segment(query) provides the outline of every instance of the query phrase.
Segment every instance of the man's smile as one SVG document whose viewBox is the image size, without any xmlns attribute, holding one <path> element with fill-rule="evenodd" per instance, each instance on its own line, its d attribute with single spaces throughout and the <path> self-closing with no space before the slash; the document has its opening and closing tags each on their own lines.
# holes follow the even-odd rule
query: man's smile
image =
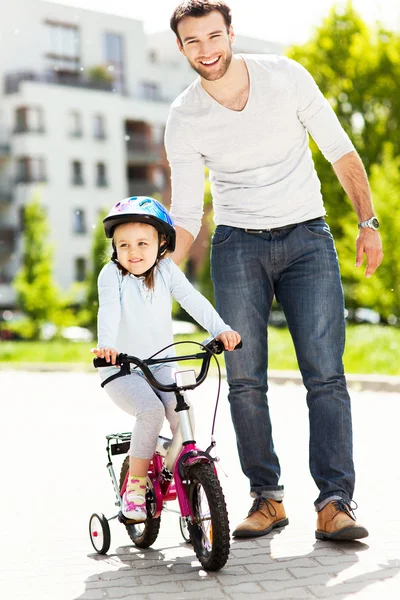
<svg viewBox="0 0 400 600">
<path fill-rule="evenodd" d="M 206 61 L 201 60 L 199 61 L 202 65 L 206 66 L 210 66 L 215 64 L 219 61 L 220 57 L 220 56 L 217 57 Z"/>
</svg>

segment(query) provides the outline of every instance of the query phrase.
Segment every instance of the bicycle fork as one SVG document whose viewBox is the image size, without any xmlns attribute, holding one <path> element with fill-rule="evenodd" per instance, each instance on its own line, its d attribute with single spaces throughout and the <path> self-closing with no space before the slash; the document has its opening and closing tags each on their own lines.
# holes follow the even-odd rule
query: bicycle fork
<svg viewBox="0 0 400 600">
<path fill-rule="evenodd" d="M 193 522 L 193 513 L 184 483 L 186 476 L 187 469 L 193 464 L 200 462 L 204 462 L 208 464 L 215 463 L 209 454 L 198 449 L 194 437 L 192 424 L 189 412 L 190 407 L 185 400 L 184 394 L 180 392 L 175 392 L 177 399 L 177 406 L 175 410 L 179 413 L 180 427 L 180 434 L 175 436 L 165 460 L 165 467 L 169 470 L 173 469 L 173 475 L 181 516 L 189 522 Z M 179 438 L 179 444 L 174 444 L 175 438 Z M 181 449 L 178 454 L 177 451 L 180 445 Z"/>
</svg>

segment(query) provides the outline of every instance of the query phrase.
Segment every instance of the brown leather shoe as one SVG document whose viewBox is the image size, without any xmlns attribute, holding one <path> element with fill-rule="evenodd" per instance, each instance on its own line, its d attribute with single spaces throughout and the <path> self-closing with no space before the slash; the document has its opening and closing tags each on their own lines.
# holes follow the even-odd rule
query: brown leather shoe
<svg viewBox="0 0 400 600">
<path fill-rule="evenodd" d="M 254 537 L 266 535 L 274 528 L 287 526 L 289 522 L 286 516 L 285 510 L 282 502 L 278 502 L 271 499 L 265 499 L 258 496 L 254 501 L 246 519 L 234 530 L 232 535 L 235 537 Z"/>
<path fill-rule="evenodd" d="M 326 540 L 355 540 L 367 537 L 369 535 L 367 529 L 356 522 L 355 516 L 348 503 L 344 500 L 334 500 L 327 504 L 322 510 L 318 512 L 317 527 L 315 534 L 317 539 Z"/>
</svg>

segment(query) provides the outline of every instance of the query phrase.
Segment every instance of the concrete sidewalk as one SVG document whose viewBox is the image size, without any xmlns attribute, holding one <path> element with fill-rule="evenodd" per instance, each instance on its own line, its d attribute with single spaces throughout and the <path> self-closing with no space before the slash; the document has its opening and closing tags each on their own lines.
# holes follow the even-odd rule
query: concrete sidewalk
<svg viewBox="0 0 400 600">
<path fill-rule="evenodd" d="M 115 521 L 111 521 L 111 546 L 108 556 L 94 554 L 88 535 L 88 521 L 92 512 L 104 512 L 108 518 L 115 514 L 113 492 L 106 468 L 105 433 L 130 430 L 130 419 L 114 406 L 100 387 L 96 374 L 1 371 L 2 409 L 0 429 L 3 451 L 3 492 L 0 496 L 0 506 L 3 517 L 0 553 L 0 596 L 2 600 L 133 600 L 246 599 L 285 600 L 327 598 L 361 600 L 398 600 L 400 596 L 400 518 L 394 499 L 400 496 L 400 477 L 397 462 L 399 451 L 400 393 L 352 392 L 355 457 L 358 479 L 355 498 L 360 506 L 356 517 L 370 530 L 370 536 L 361 542 L 333 543 L 316 541 L 314 534 L 316 516 L 312 506 L 317 491 L 308 471 L 308 419 L 303 388 L 288 380 L 282 385 L 271 384 L 270 401 L 275 443 L 280 459 L 286 492 L 285 505 L 290 524 L 283 530 L 258 539 L 232 541 L 230 558 L 225 568 L 216 574 L 202 571 L 191 548 L 181 537 L 176 513 L 163 512 L 160 535 L 152 548 L 145 551 L 133 547 L 123 526 Z M 221 459 L 219 474 L 227 502 L 232 529 L 246 514 L 251 505 L 247 482 L 239 468 L 224 382 L 216 426 L 217 454 Z M 215 398 L 215 381 L 211 377 L 192 394 L 196 412 L 196 435 L 200 446 L 208 445 Z"/>
</svg>

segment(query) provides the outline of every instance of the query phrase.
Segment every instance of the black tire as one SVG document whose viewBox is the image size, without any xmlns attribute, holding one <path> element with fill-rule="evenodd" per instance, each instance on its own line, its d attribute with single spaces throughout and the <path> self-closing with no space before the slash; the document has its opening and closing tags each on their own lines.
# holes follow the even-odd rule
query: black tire
<svg viewBox="0 0 400 600">
<path fill-rule="evenodd" d="M 191 540 L 187 522 L 186 523 L 186 519 L 181 516 L 179 518 L 179 523 L 181 534 L 183 538 L 186 543 L 191 544 Z"/>
<path fill-rule="evenodd" d="M 155 501 L 154 492 L 149 477 L 147 481 L 148 487 L 146 495 L 146 501 L 148 517 L 144 523 L 135 524 L 133 523 L 126 523 L 125 526 L 128 534 L 132 542 L 139 548 L 149 548 L 157 539 L 160 527 L 160 523 L 161 517 L 155 518 L 151 516 L 155 511 Z M 120 489 L 121 491 L 127 473 L 129 469 L 129 457 L 126 457 L 121 467 L 120 480 Z"/>
<path fill-rule="evenodd" d="M 89 533 L 92 545 L 95 550 L 98 554 L 106 554 L 110 548 L 111 538 L 109 524 L 105 516 L 101 513 L 95 513 L 90 517 L 89 526 Z"/>
<path fill-rule="evenodd" d="M 214 571 L 221 569 L 226 564 L 229 554 L 230 546 L 229 523 L 225 500 L 221 486 L 212 465 L 204 463 L 197 463 L 188 468 L 185 475 L 187 495 L 194 515 L 194 523 L 187 523 L 191 541 L 198 559 L 205 570 Z"/>
</svg>

